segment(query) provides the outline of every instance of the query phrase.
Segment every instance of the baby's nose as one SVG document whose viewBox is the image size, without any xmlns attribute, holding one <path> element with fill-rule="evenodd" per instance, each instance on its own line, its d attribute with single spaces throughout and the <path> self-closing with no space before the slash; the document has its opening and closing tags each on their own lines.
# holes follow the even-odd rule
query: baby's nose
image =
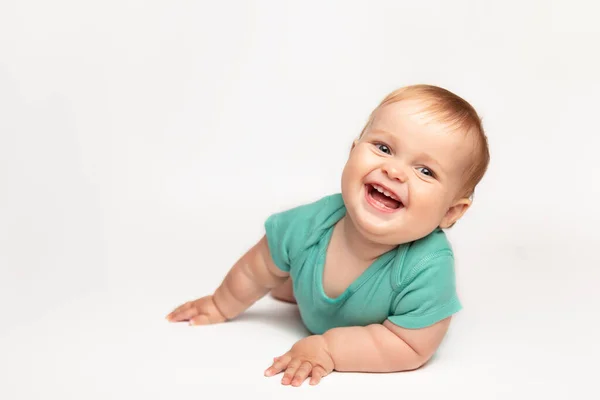
<svg viewBox="0 0 600 400">
<path fill-rule="evenodd" d="M 383 171 L 389 178 L 393 180 L 397 180 L 403 183 L 407 180 L 407 176 L 403 169 L 393 165 L 384 165 L 383 170 Z"/>
</svg>

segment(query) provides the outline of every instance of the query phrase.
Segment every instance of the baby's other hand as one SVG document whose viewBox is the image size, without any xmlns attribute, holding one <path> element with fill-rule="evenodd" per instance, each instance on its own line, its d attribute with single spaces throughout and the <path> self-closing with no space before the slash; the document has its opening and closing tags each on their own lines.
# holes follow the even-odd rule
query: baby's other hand
<svg viewBox="0 0 600 400">
<path fill-rule="evenodd" d="M 312 335 L 297 342 L 288 352 L 281 356 L 275 358 L 272 365 L 265 372 L 265 376 L 270 377 L 284 371 L 284 375 L 281 382 L 284 385 L 300 386 L 308 376 L 311 376 L 310 385 L 317 385 L 322 378 L 333 371 L 335 367 L 334 362 L 329 352 L 327 343 L 322 335 Z"/>
<path fill-rule="evenodd" d="M 169 314 L 167 315 L 166 319 L 170 322 L 176 322 L 189 321 L 189 325 L 205 325 L 225 322 L 226 318 L 221 313 L 215 305 L 212 294 L 187 303 L 186 303 L 178 307 Z"/>
</svg>

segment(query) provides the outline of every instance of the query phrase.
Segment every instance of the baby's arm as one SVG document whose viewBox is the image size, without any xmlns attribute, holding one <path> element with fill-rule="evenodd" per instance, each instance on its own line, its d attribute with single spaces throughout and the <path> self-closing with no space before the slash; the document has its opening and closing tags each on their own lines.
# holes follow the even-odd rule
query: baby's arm
<svg viewBox="0 0 600 400">
<path fill-rule="evenodd" d="M 238 261 L 229 272 L 222 283 L 213 295 L 216 306 L 227 319 L 233 318 L 241 313 L 266 294 L 272 289 L 283 283 L 290 274 L 278 269 L 271 258 L 266 237 L 264 237 Z"/>
<path fill-rule="evenodd" d="M 364 327 L 351 327 L 335 328 L 328 331 L 323 335 L 337 371 L 392 372 L 417 369 L 430 359 L 439 346 L 447 331 L 450 323 L 451 316 L 439 322 L 423 329 L 405 329 L 387 321 L 382 324 L 375 324 Z"/>
<path fill-rule="evenodd" d="M 417 369 L 425 363 L 435 352 L 447 332 L 451 316 L 437 323 L 423 329 L 405 329 L 386 321 L 382 324 L 375 324 L 364 327 L 344 327 L 331 329 L 322 335 L 313 335 L 300 340 L 286 354 L 275 358 L 273 364 L 264 372 L 267 377 L 283 372 L 282 384 L 298 386 L 309 376 L 311 376 L 310 385 L 318 384 L 320 379 L 334 370 L 340 371 L 369 372 L 394 372 Z"/>
<path fill-rule="evenodd" d="M 221 322 L 235 317 L 248 308 L 272 289 L 283 283 L 288 278 L 289 274 L 280 270 L 274 263 L 271 256 L 265 236 L 235 263 L 213 295 L 204 297 L 184 304 L 176 309 L 167 316 L 168 320 L 173 322 L 184 321 L 189 321 L 194 324 L 203 324 Z"/>
</svg>

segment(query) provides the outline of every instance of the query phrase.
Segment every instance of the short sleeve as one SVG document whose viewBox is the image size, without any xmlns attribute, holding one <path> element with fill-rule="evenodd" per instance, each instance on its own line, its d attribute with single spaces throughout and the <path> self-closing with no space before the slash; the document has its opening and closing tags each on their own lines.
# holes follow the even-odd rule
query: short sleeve
<svg viewBox="0 0 600 400">
<path fill-rule="evenodd" d="M 272 259 L 277 267 L 283 271 L 289 272 L 295 258 L 302 253 L 305 248 L 310 245 L 311 236 L 315 230 L 320 228 L 333 211 L 339 209 L 341 202 L 341 196 L 328 196 L 314 202 L 296 207 L 282 212 L 276 213 L 268 217 L 264 225 L 268 244 Z"/>
<path fill-rule="evenodd" d="M 417 329 L 430 326 L 448 317 L 461 310 L 462 306 L 458 298 L 456 290 L 456 282 L 454 268 L 454 258 L 451 251 L 441 251 L 425 258 L 415 266 L 400 285 L 392 307 L 392 314 L 388 318 L 393 324 L 409 329 Z"/>
<path fill-rule="evenodd" d="M 290 253 L 293 253 L 293 249 L 298 246 L 298 231 L 302 229 L 301 222 L 298 218 L 301 213 L 299 208 L 294 208 L 289 210 L 271 215 L 267 219 L 265 223 L 265 233 L 272 259 L 276 266 L 283 271 L 290 272 Z"/>
</svg>

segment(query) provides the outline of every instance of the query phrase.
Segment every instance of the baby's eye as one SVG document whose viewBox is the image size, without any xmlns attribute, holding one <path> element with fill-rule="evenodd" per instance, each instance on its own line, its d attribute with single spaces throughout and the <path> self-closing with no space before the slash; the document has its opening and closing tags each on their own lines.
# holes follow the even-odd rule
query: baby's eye
<svg viewBox="0 0 600 400">
<path fill-rule="evenodd" d="M 391 154 L 391 150 L 390 149 L 387 145 L 379 143 L 380 144 L 376 144 L 376 147 L 381 151 L 387 154 Z"/>
<path fill-rule="evenodd" d="M 425 167 L 419 167 L 418 170 L 423 174 L 432 177 L 435 175 L 433 173 L 429 168 Z"/>
</svg>

